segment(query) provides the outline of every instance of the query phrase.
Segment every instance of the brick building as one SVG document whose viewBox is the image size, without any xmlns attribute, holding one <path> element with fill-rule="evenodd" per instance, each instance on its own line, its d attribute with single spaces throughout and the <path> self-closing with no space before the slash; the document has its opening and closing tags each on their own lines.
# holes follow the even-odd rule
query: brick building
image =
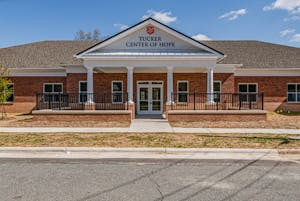
<svg viewBox="0 0 300 201">
<path fill-rule="evenodd" d="M 101 42 L 94 41 L 44 41 L 0 49 L 0 64 L 10 69 L 10 78 L 12 82 L 13 92 L 5 105 L 6 112 L 30 112 L 35 109 L 82 110 L 130 110 L 135 114 L 162 114 L 170 110 L 225 110 L 262 109 L 274 111 L 278 109 L 300 111 L 300 48 L 285 46 L 257 41 L 197 41 L 151 18 L 149 18 Z"/>
</svg>

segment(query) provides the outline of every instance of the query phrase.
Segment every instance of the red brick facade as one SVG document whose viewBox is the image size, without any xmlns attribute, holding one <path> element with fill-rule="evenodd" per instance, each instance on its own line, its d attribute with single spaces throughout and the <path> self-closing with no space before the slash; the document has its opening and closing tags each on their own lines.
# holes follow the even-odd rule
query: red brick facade
<svg viewBox="0 0 300 201">
<path fill-rule="evenodd" d="M 284 77 L 276 76 L 264 77 L 260 76 L 252 77 L 236 77 L 231 73 L 214 73 L 214 80 L 222 82 L 221 93 L 229 93 L 238 92 L 238 83 L 258 83 L 258 92 L 264 92 L 265 96 L 265 108 L 268 110 L 282 109 L 287 110 L 300 111 L 300 103 L 293 104 L 286 102 L 287 96 L 287 83 L 300 83 L 300 77 Z M 65 77 L 12 77 L 11 80 L 14 84 L 14 103 L 5 105 L 6 111 L 9 112 L 29 112 L 34 109 L 36 98 L 36 93 L 43 93 L 43 83 L 63 83 L 63 92 L 68 93 L 78 93 L 79 89 L 79 81 L 83 81 L 86 80 L 86 73 L 72 73 L 74 74 L 69 74 Z M 112 81 L 123 81 L 123 92 L 127 91 L 127 73 L 94 73 L 94 93 L 110 93 L 112 89 L 111 90 Z M 174 92 L 177 92 L 177 81 L 182 80 L 187 80 L 189 83 L 189 92 L 207 92 L 207 73 L 174 73 L 173 80 Z M 133 90 L 134 102 L 137 102 L 137 81 L 150 80 L 163 81 L 163 85 L 164 103 L 167 99 L 167 73 L 134 73 L 133 79 L 134 83 Z M 166 107 L 164 105 L 164 111 L 166 111 Z"/>
<path fill-rule="evenodd" d="M 9 103 L 5 105 L 6 112 L 15 112 L 28 113 L 32 111 L 34 109 L 36 100 L 36 93 L 42 93 L 43 91 L 43 84 L 46 83 L 62 83 L 63 85 L 63 90 L 66 91 L 66 77 L 11 77 L 10 79 L 14 85 L 14 101 L 13 103 Z"/>
<path fill-rule="evenodd" d="M 238 84 L 241 83 L 256 83 L 258 86 L 258 92 L 264 92 L 264 96 L 265 108 L 267 110 L 274 111 L 279 109 L 295 111 L 300 111 L 300 103 L 287 103 L 287 91 L 288 83 L 300 83 L 300 77 L 296 77 L 272 76 L 255 76 L 257 77 L 251 76 L 246 77 L 242 76 L 244 77 L 235 77 L 235 92 L 238 92 Z"/>
</svg>

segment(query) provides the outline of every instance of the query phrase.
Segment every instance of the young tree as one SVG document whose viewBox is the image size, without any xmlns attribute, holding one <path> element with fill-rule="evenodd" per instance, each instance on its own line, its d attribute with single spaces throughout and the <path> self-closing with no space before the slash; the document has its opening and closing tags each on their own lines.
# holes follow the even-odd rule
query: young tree
<svg viewBox="0 0 300 201">
<path fill-rule="evenodd" d="M 75 40 L 83 40 L 81 41 L 86 40 L 86 34 L 81 28 L 79 31 L 75 33 Z"/>
<path fill-rule="evenodd" d="M 8 99 L 11 95 L 12 91 L 12 88 L 10 86 L 11 81 L 7 78 L 9 74 L 9 70 L 8 69 L 3 67 L 4 66 L 0 66 L 0 96 L 1 114 L 1 119 L 4 119 L 6 116 L 4 105 L 4 104 Z"/>
<path fill-rule="evenodd" d="M 94 29 L 92 34 L 92 32 L 85 32 L 84 30 L 80 29 L 79 31 L 75 33 L 74 41 L 75 40 L 85 41 L 100 40 L 100 33 L 99 29 Z"/>
<path fill-rule="evenodd" d="M 99 29 L 95 29 L 93 32 L 93 40 L 100 40 L 100 33 Z"/>
<path fill-rule="evenodd" d="M 87 32 L 85 36 L 85 40 L 89 41 L 92 40 L 92 36 L 91 32 Z"/>
</svg>

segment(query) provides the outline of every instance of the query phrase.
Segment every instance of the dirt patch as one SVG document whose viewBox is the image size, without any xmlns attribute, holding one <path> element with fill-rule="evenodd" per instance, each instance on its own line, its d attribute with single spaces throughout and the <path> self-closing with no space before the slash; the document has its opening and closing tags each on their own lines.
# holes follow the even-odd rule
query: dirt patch
<svg viewBox="0 0 300 201">
<path fill-rule="evenodd" d="M 292 129 L 300 129 L 300 115 L 295 115 L 279 114 L 271 112 L 267 114 L 267 120 L 265 121 L 258 121 L 238 122 L 220 121 L 214 122 L 216 121 L 186 122 L 174 122 L 170 123 L 172 126 L 177 127 L 193 127 L 214 128 L 271 128 Z"/>
<path fill-rule="evenodd" d="M 0 120 L 0 127 L 127 127 L 131 126 L 129 122 L 125 122 L 119 121 L 118 122 L 114 121 L 107 122 L 99 121 L 89 121 L 91 120 L 83 121 L 35 121 L 33 120 L 33 116 L 29 114 L 15 114 L 9 113 L 11 114 L 7 114 L 7 116 L 4 120 Z"/>
<path fill-rule="evenodd" d="M 28 133 L 19 134 L 11 133 L 0 133 L 0 146 L 26 146 L 34 147 L 38 146 L 73 147 L 162 147 L 185 148 L 256 148 L 261 149 L 265 148 L 286 149 L 291 149 L 300 148 L 300 140 L 292 140 L 286 135 L 251 134 L 164 134 L 136 133 L 132 134 L 118 133 L 97 133 L 99 134 L 65 133 L 54 134 Z"/>
</svg>

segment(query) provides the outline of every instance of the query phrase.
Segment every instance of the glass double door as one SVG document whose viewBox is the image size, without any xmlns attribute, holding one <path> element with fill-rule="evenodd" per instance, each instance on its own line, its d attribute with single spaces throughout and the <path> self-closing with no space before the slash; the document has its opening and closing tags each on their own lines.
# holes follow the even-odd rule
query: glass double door
<svg viewBox="0 0 300 201">
<path fill-rule="evenodd" d="M 156 84 L 152 84 L 150 81 L 148 84 L 138 84 L 138 105 L 137 110 L 138 108 L 138 114 L 162 114 L 163 108 L 162 96 L 163 98 L 162 91 L 162 83 L 160 84 L 156 82 Z"/>
</svg>

